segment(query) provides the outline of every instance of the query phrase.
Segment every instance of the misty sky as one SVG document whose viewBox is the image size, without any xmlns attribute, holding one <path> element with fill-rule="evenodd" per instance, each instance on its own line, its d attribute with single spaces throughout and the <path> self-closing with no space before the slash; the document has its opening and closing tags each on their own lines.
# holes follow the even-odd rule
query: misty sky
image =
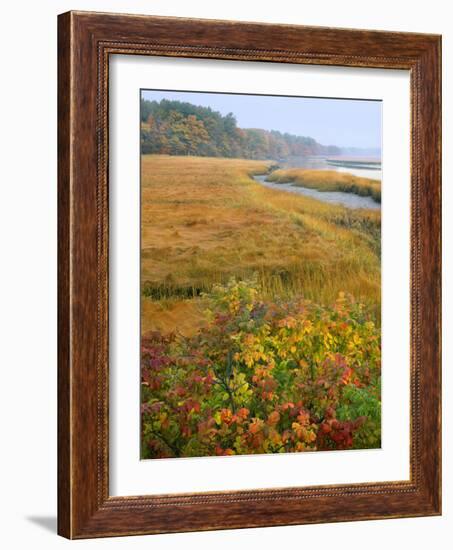
<svg viewBox="0 0 453 550">
<path fill-rule="evenodd" d="M 381 119 L 382 101 L 349 100 L 341 99 L 251 95 L 209 93 L 160 91 L 142 90 L 142 96 L 146 99 L 159 101 L 163 99 L 185 101 L 199 106 L 210 107 L 224 115 L 231 112 L 235 115 L 238 126 L 242 128 L 259 128 L 312 137 L 323 145 L 335 145 L 342 147 L 381 148 Z"/>
</svg>

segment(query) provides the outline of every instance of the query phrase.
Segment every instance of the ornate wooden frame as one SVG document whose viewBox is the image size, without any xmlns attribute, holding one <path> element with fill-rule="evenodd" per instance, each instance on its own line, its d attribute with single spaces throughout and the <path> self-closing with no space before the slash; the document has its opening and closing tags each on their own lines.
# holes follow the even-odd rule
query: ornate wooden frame
<svg viewBox="0 0 453 550">
<path fill-rule="evenodd" d="M 58 191 L 59 272 L 58 421 L 58 532 L 67 538 L 77 538 L 248 527 L 433 515 L 441 514 L 441 380 L 440 376 L 441 232 L 441 84 L 440 80 L 441 38 L 435 35 L 324 28 L 81 12 L 69 12 L 59 16 Z M 110 497 L 108 485 L 108 62 L 110 54 L 130 54 L 387 68 L 410 70 L 411 86 L 411 424 L 410 481 L 152 496 Z"/>
</svg>

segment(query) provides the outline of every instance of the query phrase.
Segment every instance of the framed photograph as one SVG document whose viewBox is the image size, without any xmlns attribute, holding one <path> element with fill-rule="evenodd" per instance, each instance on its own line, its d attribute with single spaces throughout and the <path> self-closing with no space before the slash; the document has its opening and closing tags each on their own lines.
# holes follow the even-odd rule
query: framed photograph
<svg viewBox="0 0 453 550">
<path fill-rule="evenodd" d="M 80 538 L 437 515 L 441 514 L 440 238 L 441 216 L 441 38 L 434 35 L 80 12 L 59 15 L 58 198 L 59 213 L 58 532 L 68 538 Z"/>
</svg>

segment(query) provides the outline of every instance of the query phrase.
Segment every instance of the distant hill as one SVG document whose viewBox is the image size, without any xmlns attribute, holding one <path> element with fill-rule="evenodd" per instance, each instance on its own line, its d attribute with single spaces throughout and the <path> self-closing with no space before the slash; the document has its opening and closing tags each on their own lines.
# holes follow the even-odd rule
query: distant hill
<svg viewBox="0 0 453 550">
<path fill-rule="evenodd" d="M 342 151 L 339 147 L 321 145 L 311 137 L 301 136 L 256 128 L 239 128 L 232 112 L 224 116 L 208 107 L 197 106 L 187 102 L 173 101 L 163 99 L 159 102 L 141 99 L 141 154 L 154 153 L 176 155 L 189 155 L 213 157 L 284 160 L 296 156 L 321 155 L 339 155 Z"/>
</svg>

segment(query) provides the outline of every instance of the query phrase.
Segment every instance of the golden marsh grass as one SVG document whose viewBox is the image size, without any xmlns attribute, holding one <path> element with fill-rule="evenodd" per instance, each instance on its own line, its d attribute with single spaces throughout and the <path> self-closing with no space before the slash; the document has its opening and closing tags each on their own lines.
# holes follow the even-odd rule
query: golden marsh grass
<svg viewBox="0 0 453 550">
<path fill-rule="evenodd" d="M 286 298 L 301 295 L 321 303 L 332 303 L 342 290 L 375 307 L 378 323 L 380 304 L 380 211 L 353 210 L 262 186 L 252 179 L 251 174 L 264 174 L 272 162 L 235 159 L 142 155 L 141 279 L 142 283 L 142 333 L 152 330 L 169 331 L 176 329 L 188 335 L 203 324 L 203 292 L 209 292 L 214 283 L 225 283 L 231 276 L 248 277 L 257 273 L 263 293 L 273 299 Z"/>
<path fill-rule="evenodd" d="M 355 176 L 351 174 L 328 170 L 309 170 L 296 168 L 296 169 L 277 170 L 273 172 L 268 176 L 267 180 L 277 183 L 286 183 L 290 182 L 294 185 L 317 189 L 321 191 L 336 191 L 349 192 L 364 196 L 370 196 L 379 203 L 381 200 L 381 181 Z"/>
</svg>

